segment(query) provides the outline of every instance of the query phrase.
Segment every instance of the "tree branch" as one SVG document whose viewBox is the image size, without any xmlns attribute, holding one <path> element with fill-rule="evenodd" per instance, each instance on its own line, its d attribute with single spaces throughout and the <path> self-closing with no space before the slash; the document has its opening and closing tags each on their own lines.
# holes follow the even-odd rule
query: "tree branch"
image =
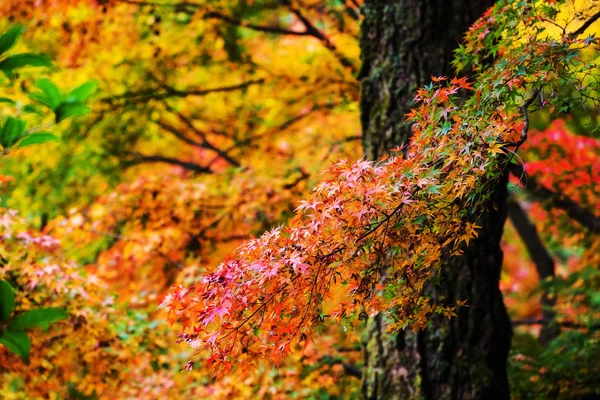
<svg viewBox="0 0 600 400">
<path fill-rule="evenodd" d="M 201 142 L 198 142 L 187 136 L 182 132 L 174 127 L 164 122 L 160 121 L 153 121 L 158 125 L 164 129 L 171 133 L 176 137 L 184 142 L 193 146 L 210 150 L 216 152 L 220 157 L 224 159 L 230 164 L 236 167 L 240 167 L 240 163 L 227 154 L 210 143 L 201 132 L 197 131 L 196 129 L 190 121 L 186 119 L 181 114 L 177 113 L 180 118 L 186 121 L 186 125 L 196 133 L 201 138 Z"/>
<path fill-rule="evenodd" d="M 160 84 L 160 89 L 156 88 L 138 91 L 139 92 L 129 92 L 101 99 L 101 102 L 111 104 L 115 102 L 115 101 L 124 100 L 131 102 L 142 102 L 152 99 L 157 100 L 161 100 L 174 97 L 203 96 L 214 93 L 219 93 L 235 91 L 247 88 L 252 85 L 264 83 L 265 79 L 258 79 L 256 80 L 250 80 L 239 84 L 205 89 L 199 89 L 179 90 L 165 84 Z M 163 88 L 162 92 L 159 90 Z"/>
<path fill-rule="evenodd" d="M 218 156 L 224 159 L 231 165 L 235 167 L 240 167 L 241 165 L 238 161 L 230 156 L 227 151 L 223 151 L 212 144 L 206 139 L 206 135 L 197 129 L 194 125 L 192 121 L 179 112 L 176 112 L 170 108 L 169 108 L 171 112 L 174 112 L 181 121 L 198 136 L 201 138 L 202 142 L 201 147 L 208 149 L 218 154 Z"/>
<path fill-rule="evenodd" d="M 588 28 L 597 20 L 600 19 L 600 12 L 598 12 L 595 14 L 589 19 L 579 28 L 573 32 L 569 34 L 569 38 L 573 38 L 583 33 Z"/>
<path fill-rule="evenodd" d="M 213 11 L 205 14 L 203 19 L 218 19 L 230 24 L 233 25 L 261 32 L 285 35 L 304 36 L 314 36 L 306 30 L 304 31 L 297 31 L 278 26 L 272 26 L 258 25 L 254 24 L 238 19 L 232 17 L 219 12 Z"/>
<path fill-rule="evenodd" d="M 527 181 L 526 190 L 534 197 L 540 200 L 546 201 L 550 206 L 564 210 L 570 218 L 576 221 L 594 233 L 600 233 L 600 219 L 592 213 L 582 207 L 576 202 L 567 196 L 553 191 L 538 183 L 536 179 L 532 177 L 528 177 Z"/>
<path fill-rule="evenodd" d="M 530 256 L 535 265 L 537 274 L 541 282 L 548 278 L 555 276 L 555 263 L 539 236 L 535 226 L 519 203 L 515 202 L 509 202 L 508 207 L 508 215 L 525 245 Z M 541 298 L 542 314 L 543 321 L 554 321 L 556 314 L 554 308 L 556 301 L 550 297 L 546 291 L 544 291 Z M 560 327 L 552 323 L 543 325 L 540 335 L 540 341 L 545 344 L 560 334 Z"/>
<path fill-rule="evenodd" d="M 209 12 L 204 15 L 204 19 L 218 19 L 230 24 L 244 28 L 267 33 L 286 35 L 303 36 L 310 36 L 317 39 L 329 50 L 333 53 L 333 54 L 343 66 L 350 69 L 353 73 L 357 73 L 357 68 L 352 61 L 340 53 L 335 45 L 326 34 L 317 28 L 309 19 L 305 17 L 299 9 L 293 7 L 286 1 L 282 2 L 288 6 L 289 10 L 297 17 L 304 26 L 305 30 L 301 31 L 293 30 L 278 26 L 269 26 L 253 24 L 215 11 Z"/>
<path fill-rule="evenodd" d="M 309 19 L 304 16 L 300 10 L 291 6 L 289 0 L 283 0 L 284 4 L 288 4 L 290 10 L 302 23 L 305 27 L 306 31 L 312 36 L 318 39 L 329 50 L 333 53 L 333 54 L 344 67 L 349 68 L 354 75 L 359 71 L 351 60 L 340 54 L 335 45 L 324 32 L 318 29 Z"/>
<path fill-rule="evenodd" d="M 183 134 L 183 133 L 172 126 L 162 121 L 152 121 L 162 128 L 167 131 L 171 133 L 177 138 L 186 143 L 193 146 L 199 147 L 203 147 L 202 143 L 198 142 L 197 142 Z"/>
<path fill-rule="evenodd" d="M 288 190 L 292 189 L 297 185 L 304 180 L 308 179 L 311 176 L 302 168 L 300 168 L 300 171 L 301 175 L 295 180 L 294 181 L 284 185 L 283 186 L 284 189 Z"/>
<path fill-rule="evenodd" d="M 532 260 L 536 266 L 536 270 L 541 281 L 555 275 L 555 264 L 553 259 L 546 248 L 538 234 L 536 227 L 531 221 L 519 203 L 511 201 L 508 205 L 508 214 L 516 229 L 524 243 Z"/>
<path fill-rule="evenodd" d="M 126 167 L 135 165 L 143 163 L 164 163 L 179 166 L 187 170 L 192 171 L 198 173 L 212 173 L 212 171 L 208 168 L 195 163 L 181 160 L 175 158 L 157 155 L 146 155 L 139 153 L 130 153 L 134 158 L 126 163 Z"/>
<path fill-rule="evenodd" d="M 184 1 L 176 3 L 162 3 L 150 1 L 123 0 L 116 0 L 117 2 L 131 4 L 141 6 L 163 7 L 168 8 L 173 8 L 179 11 L 186 11 L 187 8 L 197 9 L 201 7 L 200 4 L 188 2 Z"/>
</svg>

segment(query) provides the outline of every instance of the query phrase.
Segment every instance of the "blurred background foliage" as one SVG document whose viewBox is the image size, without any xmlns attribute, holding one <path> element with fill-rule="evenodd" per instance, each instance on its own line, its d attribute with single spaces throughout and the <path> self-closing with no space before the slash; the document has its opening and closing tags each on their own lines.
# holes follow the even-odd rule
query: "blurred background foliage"
<svg viewBox="0 0 600 400">
<path fill-rule="evenodd" d="M 256 398 L 342 399 L 356 397 L 360 382 L 353 371 L 361 366 L 360 335 L 335 327 L 277 368 L 263 365 L 246 374 L 214 381 L 209 367 L 198 362 L 191 372 L 180 373 L 191 356 L 187 347 L 176 345 L 175 329 L 166 325 L 158 305 L 170 285 L 190 283 L 212 269 L 245 239 L 284 222 L 319 178 L 319 172 L 340 157 L 361 158 L 358 97 L 360 1 L 324 0 L 243 1 L 7 0 L 0 2 L 0 33 L 18 24 L 28 28 L 14 51 L 44 53 L 54 62 L 52 69 L 20 71 L 12 78 L 3 77 L 3 91 L 18 104 L 0 103 L 1 115 L 17 114 L 40 78 L 48 77 L 64 92 L 92 79 L 99 83 L 89 116 L 65 121 L 60 130 L 52 129 L 61 141 L 16 150 L 0 158 L 1 187 L 1 207 L 19 211 L 2 217 L 3 241 L 0 278 L 11 279 L 24 310 L 41 304 L 66 308 L 72 317 L 33 337 L 31 368 L 10 354 L 0 349 L 0 398 L 178 398 L 188 395 L 217 399 Z M 502 287 L 516 328 L 510 370 L 515 398 L 563 398 L 600 389 L 594 375 L 598 371 L 599 261 L 600 247 L 597 234 L 552 206 L 552 198 L 527 191 L 538 183 L 573 199 L 589 213 L 599 216 L 600 172 L 598 115 L 574 103 L 540 116 L 522 154 L 530 180 L 513 182 L 513 203 L 524 210 L 548 251 L 545 260 L 553 272 L 543 276 L 512 222 L 505 229 Z M 61 245 L 42 246 L 41 241 L 17 239 L 18 231 L 30 238 L 56 237 Z M 549 326 L 550 333 L 540 342 L 540 329 Z"/>
</svg>

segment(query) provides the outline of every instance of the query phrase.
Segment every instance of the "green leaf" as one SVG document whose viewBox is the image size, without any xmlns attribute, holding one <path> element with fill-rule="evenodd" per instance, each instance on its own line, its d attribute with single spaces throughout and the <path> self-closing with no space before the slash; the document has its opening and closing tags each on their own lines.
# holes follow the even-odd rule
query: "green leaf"
<svg viewBox="0 0 600 400">
<path fill-rule="evenodd" d="M 18 141 L 22 137 L 25 130 L 26 125 L 26 121 L 16 118 L 9 116 L 6 121 L 0 132 L 0 143 L 5 149 L 8 148 Z"/>
<path fill-rule="evenodd" d="M 30 145 L 39 144 L 51 141 L 60 141 L 57 137 L 51 133 L 47 132 L 38 132 L 26 136 L 20 141 L 18 147 L 20 148 L 25 147 Z"/>
<path fill-rule="evenodd" d="M 441 187 L 438 185 L 431 185 L 425 190 L 429 193 L 438 194 L 440 194 L 439 188 Z"/>
<path fill-rule="evenodd" d="M 24 67 L 28 66 L 37 67 L 52 67 L 52 63 L 48 57 L 42 54 L 23 53 L 7 57 L 0 62 L 0 68 L 7 76 L 11 76 L 13 70 Z"/>
<path fill-rule="evenodd" d="M 24 113 L 33 113 L 43 116 L 43 114 L 38 108 L 31 104 L 27 104 L 22 109 Z"/>
<path fill-rule="evenodd" d="M 73 103 L 79 102 L 83 103 L 97 90 L 98 84 L 96 80 L 91 80 L 79 86 L 74 89 L 68 94 L 66 98 L 66 102 Z"/>
<path fill-rule="evenodd" d="M 36 82 L 36 86 L 43 92 L 41 93 L 34 93 L 30 94 L 30 98 L 38 101 L 48 106 L 51 110 L 56 111 L 62 102 L 62 96 L 59 90 L 50 80 L 46 79 L 41 79 Z"/>
<path fill-rule="evenodd" d="M 66 119 L 72 116 L 78 116 L 87 114 L 90 110 L 90 108 L 81 103 L 63 103 L 55 112 L 55 117 L 56 115 L 55 122 L 57 123 Z"/>
<path fill-rule="evenodd" d="M 19 26 L 15 26 L 4 33 L 0 38 L 0 55 L 1 55 L 13 47 L 25 30 L 25 28 Z"/>
<path fill-rule="evenodd" d="M 2 344 L 9 350 L 20 357 L 27 365 L 29 362 L 29 354 L 31 346 L 31 342 L 29 336 L 25 332 L 17 330 L 6 330 L 0 333 L 0 344 Z"/>
<path fill-rule="evenodd" d="M 8 103 L 13 105 L 16 103 L 11 99 L 3 97 L 0 97 L 0 103 Z"/>
<path fill-rule="evenodd" d="M 68 318 L 68 313 L 60 308 L 42 308 L 24 312 L 15 316 L 10 323 L 8 327 L 9 330 L 24 330 L 39 327 L 46 329 L 53 323 Z"/>
<path fill-rule="evenodd" d="M 10 316 L 13 312 L 15 307 L 14 296 L 14 290 L 10 284 L 4 280 L 0 280 L 0 321 L 6 321 Z"/>
<path fill-rule="evenodd" d="M 45 93 L 30 93 L 29 96 L 32 100 L 36 101 L 46 106 L 51 109 L 52 109 L 51 101 L 47 96 Z"/>
</svg>

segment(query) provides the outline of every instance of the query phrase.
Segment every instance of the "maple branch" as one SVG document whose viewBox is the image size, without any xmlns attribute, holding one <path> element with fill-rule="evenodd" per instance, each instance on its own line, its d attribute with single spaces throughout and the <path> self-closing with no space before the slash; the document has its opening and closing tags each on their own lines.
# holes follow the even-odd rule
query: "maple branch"
<svg viewBox="0 0 600 400">
<path fill-rule="evenodd" d="M 184 142 L 193 146 L 210 150 L 216 152 L 220 157 L 224 159 L 230 164 L 236 167 L 240 167 L 240 163 L 227 154 L 210 143 L 201 132 L 197 131 L 193 125 L 190 120 L 185 119 L 188 123 L 186 125 L 195 131 L 201 138 L 201 142 L 196 141 L 190 138 L 174 127 L 164 122 L 160 121 L 153 121 L 158 125 L 164 129 L 171 133 L 176 137 Z M 186 118 L 179 114 L 180 118 Z"/>
<path fill-rule="evenodd" d="M 177 117 L 190 129 L 200 137 L 202 141 L 201 147 L 208 149 L 216 153 L 230 164 L 235 167 L 240 167 L 241 165 L 237 160 L 233 158 L 228 154 L 228 150 L 224 151 L 218 148 L 212 144 L 206 139 L 206 135 L 199 130 L 194 125 L 192 121 L 179 112 L 176 112 Z M 174 111 L 171 109 L 172 113 Z"/>
<path fill-rule="evenodd" d="M 530 256 L 535 266 L 540 282 L 542 282 L 548 278 L 555 276 L 555 263 L 542 241 L 535 226 L 519 203 L 510 201 L 508 204 L 508 215 L 525 245 Z M 543 291 L 541 300 L 543 321 L 554 321 L 556 314 L 554 308 L 556 301 L 550 297 L 547 291 Z M 545 323 L 540 334 L 540 342 L 546 343 L 560 334 L 560 328 L 550 323 Z"/>
<path fill-rule="evenodd" d="M 203 96 L 214 93 L 219 93 L 235 91 L 247 88 L 252 85 L 265 83 L 265 80 L 261 78 L 256 80 L 251 80 L 238 84 L 205 89 L 199 89 L 179 90 L 165 84 L 160 84 L 160 85 L 164 92 L 160 92 L 156 89 L 148 89 L 135 92 L 128 92 L 118 95 L 107 97 L 100 100 L 101 102 L 111 104 L 116 101 L 120 100 L 124 100 L 132 102 L 142 102 L 150 99 L 161 100 L 173 97 Z"/>
<path fill-rule="evenodd" d="M 581 206 L 576 202 L 567 196 L 553 191 L 538 183 L 536 179 L 530 176 L 527 180 L 526 190 L 533 196 L 541 200 L 547 201 L 550 206 L 564 210 L 570 218 L 576 221 L 594 233 L 600 233 L 600 219 L 595 215 Z M 514 166 L 511 170 L 515 170 Z"/>
<path fill-rule="evenodd" d="M 185 143 L 198 147 L 203 147 L 202 143 L 196 141 L 190 138 L 172 126 L 164 122 L 160 121 L 152 121 L 156 124 L 165 130 L 171 133 L 176 137 Z"/>
<path fill-rule="evenodd" d="M 537 97 L 539 95 L 541 88 L 534 89 L 534 90 L 529 98 L 527 98 L 520 108 L 520 113 L 524 123 L 523 127 L 521 131 L 519 140 L 515 142 L 507 143 L 504 145 L 511 146 L 515 146 L 514 152 L 527 140 L 529 127 L 529 116 L 528 109 L 529 107 Z"/>
<path fill-rule="evenodd" d="M 553 259 L 547 250 L 540 237 L 535 226 L 531 221 L 522 207 L 518 202 L 511 201 L 508 205 L 508 214 L 516 229 L 524 243 L 536 268 L 540 281 L 555 275 L 555 265 Z"/>
<path fill-rule="evenodd" d="M 185 13 L 187 7 L 199 9 L 201 5 L 196 3 L 186 2 L 185 1 L 176 3 L 163 3 L 148 1 L 123 0 L 116 0 L 117 2 L 131 4 L 141 6 L 163 7 L 170 8 L 174 8 L 179 11 L 184 11 Z"/>
<path fill-rule="evenodd" d="M 205 14 L 203 19 L 218 19 L 230 24 L 233 25 L 261 32 L 285 35 L 306 36 L 314 36 L 306 30 L 304 31 L 297 31 L 278 26 L 272 26 L 258 25 L 254 24 L 238 19 L 232 17 L 221 13 L 216 11 L 212 11 Z"/>
<path fill-rule="evenodd" d="M 195 163 L 181 160 L 175 158 L 158 155 L 146 155 L 139 153 L 130 153 L 135 158 L 125 163 L 125 167 L 127 167 L 143 163 L 164 163 L 179 166 L 187 170 L 192 171 L 198 173 L 212 173 L 213 171 L 208 168 Z"/>
<path fill-rule="evenodd" d="M 597 20 L 600 19 L 600 12 L 598 12 L 595 14 L 589 19 L 579 28 L 573 32 L 569 34 L 569 38 L 573 38 L 583 33 L 588 28 Z"/>
<path fill-rule="evenodd" d="M 319 40 L 338 60 L 344 67 L 351 69 L 352 73 L 356 73 L 357 69 L 352 61 L 340 53 L 335 45 L 326 34 L 317 28 L 309 19 L 305 17 L 299 9 L 292 7 L 288 1 L 282 1 L 283 5 L 288 5 L 289 10 L 297 17 L 304 26 L 305 30 L 301 31 L 293 30 L 278 26 L 270 26 L 253 24 L 221 13 L 216 11 L 209 12 L 204 15 L 204 19 L 218 19 L 230 24 L 244 28 L 267 33 L 298 36 L 310 36 Z"/>
<path fill-rule="evenodd" d="M 300 10 L 290 5 L 291 4 L 289 0 L 283 0 L 282 3 L 288 5 L 290 10 L 302 23 L 309 34 L 319 40 L 334 55 L 343 66 L 349 68 L 354 75 L 359 71 L 351 60 L 340 54 L 335 45 L 324 32 L 315 27 L 309 19 L 304 16 Z"/>
<path fill-rule="evenodd" d="M 288 183 L 284 185 L 283 186 L 284 189 L 288 190 L 292 189 L 301 182 L 309 178 L 310 174 L 306 172 L 303 168 L 300 168 L 300 172 L 301 174 L 297 179 L 292 182 Z"/>
</svg>

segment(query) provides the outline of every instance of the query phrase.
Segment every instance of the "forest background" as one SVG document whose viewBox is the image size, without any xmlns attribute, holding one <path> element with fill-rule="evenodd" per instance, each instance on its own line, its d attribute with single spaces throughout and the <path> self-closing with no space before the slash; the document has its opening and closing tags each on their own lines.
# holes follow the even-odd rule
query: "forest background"
<svg viewBox="0 0 600 400">
<path fill-rule="evenodd" d="M 195 325 L 173 314 L 171 296 L 182 294 L 213 272 L 251 236 L 258 237 L 292 218 L 297 209 L 317 212 L 317 204 L 309 202 L 311 190 L 329 176 L 322 172 L 344 159 L 381 156 L 365 138 L 360 86 L 366 64 L 360 64 L 360 24 L 371 8 L 356 1 L 270 2 L 266 1 L 152 2 L 121 0 L 5 0 L 0 5 L 0 32 L 17 29 L 22 36 L 6 54 L 43 53 L 49 57 L 37 66 L 4 74 L 0 108 L 5 131 L 8 116 L 18 117 L 61 140 L 15 149 L 5 143 L 1 163 L 0 278 L 14 289 L 16 316 L 42 307 L 67 311 L 50 326 L 33 328 L 28 356 L 0 346 L 0 397 L 5 398 L 181 398 L 351 398 L 365 395 L 365 318 L 317 325 L 320 333 L 267 362 L 250 348 L 240 347 L 238 363 L 216 361 L 190 329 Z M 516 158 L 528 176 L 516 174 L 509 183 L 508 220 L 501 240 L 504 257 L 500 284 L 515 332 L 508 362 L 510 386 L 515 398 L 570 398 L 598 393 L 598 310 L 600 306 L 598 262 L 600 146 L 595 98 L 572 100 L 580 88 L 554 86 L 562 103 L 539 103 L 540 112 L 531 117 L 529 137 Z M 575 30 L 600 8 L 597 2 L 498 2 L 545 17 L 544 29 L 554 35 Z M 339 311 L 338 304 L 347 302 L 352 289 L 339 284 L 324 298 L 318 315 L 323 322 Z M 580 57 L 594 67 L 598 58 L 597 21 L 580 38 L 587 47 Z M 488 17 L 470 30 L 472 36 L 485 39 L 492 25 Z M 77 87 L 82 101 L 60 117 L 60 106 L 70 102 Z M 212 308 L 211 321 L 226 317 L 229 310 Z M 435 309 L 410 323 L 426 325 Z M 371 211 L 359 207 L 350 211 L 360 219 Z M 597 70 L 592 70 L 590 87 L 597 91 Z M 528 29 L 526 22 L 515 19 L 514 29 Z M 469 90 L 469 83 L 458 80 L 457 90 Z M 395 124 L 404 125 L 404 116 L 394 116 Z M 472 51 L 466 43 L 456 56 Z M 429 85 L 431 72 L 418 83 Z M 498 146 L 491 156 L 508 151 Z M 526 78 L 509 83 L 518 88 Z"/>
</svg>

